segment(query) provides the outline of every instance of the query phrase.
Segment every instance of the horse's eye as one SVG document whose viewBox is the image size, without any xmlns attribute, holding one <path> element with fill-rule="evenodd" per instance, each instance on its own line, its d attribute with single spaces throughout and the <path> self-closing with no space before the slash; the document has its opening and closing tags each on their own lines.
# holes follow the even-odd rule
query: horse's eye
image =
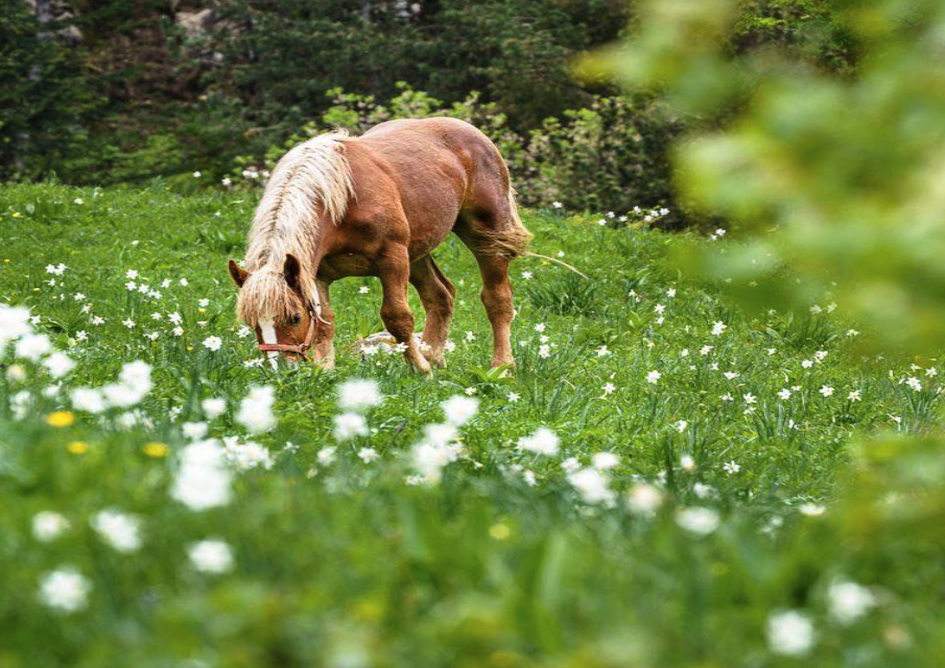
<svg viewBox="0 0 945 668">
<path fill-rule="evenodd" d="M 293 325 L 298 325 L 301 321 L 301 314 L 296 314 L 292 316 L 291 323 Z"/>
</svg>

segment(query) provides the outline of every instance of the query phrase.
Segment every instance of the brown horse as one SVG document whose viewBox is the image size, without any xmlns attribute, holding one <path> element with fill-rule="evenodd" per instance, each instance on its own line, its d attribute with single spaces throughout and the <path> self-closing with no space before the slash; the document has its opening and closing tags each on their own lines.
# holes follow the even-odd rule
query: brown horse
<svg viewBox="0 0 945 668">
<path fill-rule="evenodd" d="M 494 144 L 474 126 L 452 118 L 386 121 L 357 138 L 338 132 L 317 137 L 291 149 L 275 167 L 251 226 L 244 270 L 231 260 L 228 268 L 239 290 L 238 317 L 255 329 L 260 348 L 274 358 L 282 352 L 292 359 L 304 358 L 312 345 L 318 362 L 329 368 L 333 365 L 334 316 L 328 299 L 331 282 L 349 276 L 378 275 L 383 287 L 382 319 L 389 332 L 405 349 L 405 358 L 422 374 L 442 365 L 456 290 L 430 255 L 452 231 L 466 244 L 477 260 L 483 282 L 481 297 L 492 326 L 494 345 L 492 366 L 513 364 L 509 327 L 513 317 L 512 290 L 507 270 L 512 259 L 525 253 L 530 236 L 518 217 L 506 164 Z M 414 341 L 414 318 L 406 299 L 408 281 L 416 288 L 427 315 L 420 346 Z"/>
</svg>

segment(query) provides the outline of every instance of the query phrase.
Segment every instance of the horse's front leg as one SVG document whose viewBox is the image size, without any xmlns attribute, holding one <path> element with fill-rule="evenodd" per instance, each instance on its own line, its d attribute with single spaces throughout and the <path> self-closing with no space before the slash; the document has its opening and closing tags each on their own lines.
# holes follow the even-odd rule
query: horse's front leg
<svg viewBox="0 0 945 668">
<path fill-rule="evenodd" d="M 422 339 L 427 348 L 422 352 L 434 367 L 444 367 L 445 363 L 443 352 L 449 333 L 450 321 L 452 317 L 455 289 L 450 281 L 440 271 L 432 257 L 429 255 L 412 263 L 410 273 L 410 281 L 417 290 L 426 313 L 426 319 Z"/>
<path fill-rule="evenodd" d="M 406 297 L 410 271 L 409 253 L 405 245 L 391 245 L 383 254 L 376 264 L 383 291 L 383 300 L 380 315 L 388 331 L 399 344 L 407 346 L 404 353 L 408 362 L 419 372 L 429 376 L 432 367 L 419 349 L 413 337 L 415 322 Z"/>
<path fill-rule="evenodd" d="M 329 292 L 330 282 L 317 280 L 316 285 L 318 292 L 322 322 L 319 321 L 314 348 L 314 356 L 315 362 L 325 369 L 333 369 L 335 362 L 333 340 L 335 333 L 335 315 L 330 306 Z"/>
</svg>

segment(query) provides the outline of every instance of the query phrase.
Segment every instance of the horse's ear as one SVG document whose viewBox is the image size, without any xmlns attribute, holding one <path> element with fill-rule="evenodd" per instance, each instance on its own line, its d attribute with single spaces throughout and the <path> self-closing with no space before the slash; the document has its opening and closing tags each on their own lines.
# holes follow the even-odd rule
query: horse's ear
<svg viewBox="0 0 945 668">
<path fill-rule="evenodd" d="M 301 265 L 297 257 L 292 254 L 287 254 L 285 259 L 283 271 L 285 279 L 290 288 L 300 291 L 301 281 L 300 282 L 301 272 Z"/>
<path fill-rule="evenodd" d="M 228 264 L 229 272 L 234 282 L 238 288 L 241 288 L 249 275 L 249 272 L 240 267 L 235 261 L 231 259 Z"/>
</svg>

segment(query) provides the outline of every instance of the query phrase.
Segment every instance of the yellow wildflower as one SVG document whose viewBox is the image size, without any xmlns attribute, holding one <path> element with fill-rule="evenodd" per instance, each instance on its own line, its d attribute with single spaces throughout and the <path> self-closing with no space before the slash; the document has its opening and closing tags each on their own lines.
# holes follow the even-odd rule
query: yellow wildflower
<svg viewBox="0 0 945 668">
<path fill-rule="evenodd" d="M 46 422 L 51 426 L 59 428 L 71 426 L 75 421 L 75 415 L 70 411 L 56 411 L 46 416 Z"/>
<path fill-rule="evenodd" d="M 143 446 L 143 451 L 147 456 L 157 458 L 165 457 L 169 454 L 170 450 L 166 444 L 159 442 L 149 442 Z"/>
<path fill-rule="evenodd" d="M 68 452 L 75 455 L 81 455 L 86 454 L 89 450 L 89 446 L 87 442 L 81 441 L 73 441 L 68 444 L 67 447 Z"/>
</svg>

